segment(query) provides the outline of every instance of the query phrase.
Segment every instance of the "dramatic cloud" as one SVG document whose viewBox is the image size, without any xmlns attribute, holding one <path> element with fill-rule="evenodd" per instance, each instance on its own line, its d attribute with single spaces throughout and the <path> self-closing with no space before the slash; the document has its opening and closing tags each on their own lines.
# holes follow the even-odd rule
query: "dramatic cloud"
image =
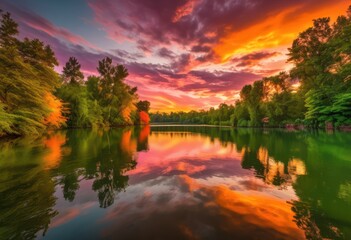
<svg viewBox="0 0 351 240">
<path fill-rule="evenodd" d="M 174 58 L 175 54 L 170 50 L 164 47 L 160 49 L 159 49 L 157 53 L 160 57 L 167 58 L 171 59 Z"/>
<path fill-rule="evenodd" d="M 255 53 L 251 53 L 238 58 L 233 58 L 232 61 L 236 66 L 241 67 L 250 67 L 258 65 L 263 60 L 268 59 L 281 54 L 277 52 L 253 52 Z"/>
<path fill-rule="evenodd" d="M 189 54 L 182 54 L 171 64 L 171 68 L 175 70 L 173 71 L 179 72 L 183 71 L 189 65 L 191 61 L 191 55 Z"/>
<path fill-rule="evenodd" d="M 310 25 L 312 18 L 321 16 L 321 12 L 326 15 L 330 10 L 331 4 L 329 0 L 289 1 L 272 0 L 268 4 L 265 0 L 242 1 L 220 0 L 176 0 L 169 2 L 161 0 L 133 0 L 129 1 L 115 0 L 90 0 L 89 5 L 94 11 L 96 20 L 103 25 L 111 38 L 117 41 L 125 39 L 132 41 L 136 38 L 140 38 L 150 45 L 157 43 L 162 44 L 176 43 L 185 46 L 194 45 L 195 50 L 204 43 L 216 44 L 217 53 L 222 55 L 224 48 L 233 51 L 243 47 L 251 42 L 261 43 L 262 47 L 273 45 L 272 41 L 285 43 L 296 35 L 296 30 L 300 31 L 306 26 Z M 343 0 L 335 0 L 332 5 L 332 9 L 346 9 L 347 3 Z M 333 16 L 340 14 L 340 10 L 334 11 Z M 279 32 L 283 35 L 278 37 L 275 32 Z M 297 26 L 296 21 L 304 23 Z M 284 27 L 285 23 L 290 28 Z M 229 46 L 229 40 L 233 43 Z"/>
<path fill-rule="evenodd" d="M 329 16 L 334 19 L 346 11 L 349 4 L 346 0 L 300 0 L 290 1 L 272 0 L 268 2 L 264 0 L 174 0 L 170 1 L 158 0 L 86 0 L 76 4 L 85 4 L 86 11 L 77 13 L 87 26 L 77 26 L 75 21 L 71 19 L 58 18 L 57 14 L 44 14 L 43 9 L 39 10 L 19 0 L 3 0 L 0 7 L 6 11 L 10 11 L 19 23 L 22 37 L 39 38 L 52 46 L 60 63 L 58 72 L 70 56 L 78 57 L 85 75 L 96 74 L 97 62 L 107 56 L 113 58 L 115 63 L 123 64 L 128 68 L 130 75 L 127 80 L 131 85 L 137 86 L 140 97 L 152 102 L 152 110 L 171 111 L 214 107 L 222 102 L 234 103 L 242 86 L 264 77 L 289 69 L 292 66 L 286 63 L 287 48 L 298 34 L 311 25 L 314 18 Z M 76 32 L 85 33 L 83 37 Z M 62 4 L 69 4 L 63 0 Z M 64 19 L 66 24 L 61 24 Z M 49 13 L 54 9 L 48 9 Z"/>
<path fill-rule="evenodd" d="M 211 47 L 207 45 L 196 45 L 192 47 L 191 50 L 193 52 L 209 52 L 211 51 Z"/>
<path fill-rule="evenodd" d="M 243 72 L 213 72 L 215 73 L 204 71 L 191 71 L 189 74 L 203 81 L 200 83 L 194 83 L 186 85 L 180 89 L 187 91 L 191 91 L 204 90 L 217 93 L 225 91 L 240 89 L 243 85 L 251 83 L 255 80 L 259 80 L 261 77 L 251 73 Z"/>
</svg>

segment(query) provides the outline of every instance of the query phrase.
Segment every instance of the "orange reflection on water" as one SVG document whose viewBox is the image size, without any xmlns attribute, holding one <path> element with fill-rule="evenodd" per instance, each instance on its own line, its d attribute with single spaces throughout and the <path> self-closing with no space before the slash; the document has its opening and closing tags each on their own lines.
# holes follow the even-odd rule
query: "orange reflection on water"
<svg viewBox="0 0 351 240">
<path fill-rule="evenodd" d="M 157 168 L 161 168 L 163 174 L 176 170 L 190 174 L 204 170 L 207 166 L 203 165 L 193 165 L 192 162 L 204 161 L 208 161 L 214 158 L 219 158 L 235 160 L 241 160 L 241 154 L 236 152 L 234 146 L 228 146 L 226 147 L 222 146 L 219 140 L 213 140 L 209 137 L 205 137 L 198 134 L 183 132 L 175 132 L 171 133 L 165 132 L 151 132 L 153 133 L 149 136 L 150 148 L 147 153 L 139 153 L 138 162 L 138 168 L 128 172 L 130 175 L 137 174 L 142 172 L 146 174 Z"/>
<path fill-rule="evenodd" d="M 304 238 L 304 232 L 295 225 L 294 218 L 294 214 L 291 210 L 291 206 L 284 201 L 270 197 L 256 195 L 245 195 L 238 192 L 235 192 L 225 187 L 216 187 L 208 190 L 215 194 L 215 203 L 223 208 L 235 213 L 241 214 L 243 218 L 246 221 L 263 229 L 273 229 L 285 238 L 298 239 Z M 232 219 L 232 221 L 224 223 L 229 226 L 237 224 L 237 219 Z"/>
<path fill-rule="evenodd" d="M 130 128 L 129 130 L 123 131 L 121 141 L 121 149 L 126 152 L 131 154 L 135 152 L 137 148 L 137 143 L 135 139 L 133 138 L 132 137 L 132 131 Z"/>
<path fill-rule="evenodd" d="M 302 160 L 294 158 L 289 161 L 287 165 L 287 171 L 284 162 L 277 161 L 273 158 L 269 156 L 269 153 L 267 149 L 263 147 L 260 147 L 257 153 L 257 157 L 262 164 L 265 168 L 264 178 L 266 183 L 274 183 L 274 181 L 279 181 L 279 184 L 283 186 L 289 184 L 294 183 L 296 180 L 298 175 L 306 175 L 306 168 L 304 163 Z"/>
<path fill-rule="evenodd" d="M 219 208 L 219 214 L 223 214 L 227 219 L 222 222 L 222 228 L 228 230 L 232 228 L 237 228 L 244 232 L 246 231 L 243 229 L 249 225 L 254 225 L 256 229 L 269 229 L 269 235 L 274 236 L 278 239 L 304 239 L 304 231 L 298 228 L 294 221 L 294 213 L 291 209 L 290 204 L 283 200 L 270 196 L 255 194 L 246 194 L 234 191 L 225 186 L 207 186 L 202 184 L 198 184 L 195 180 L 182 174 L 181 178 L 188 186 L 189 191 L 198 193 L 202 191 L 202 196 L 207 195 L 207 198 L 212 200 L 205 203 L 205 206 Z"/>
<path fill-rule="evenodd" d="M 294 214 L 291 209 L 291 205 L 284 200 L 255 191 L 247 192 L 239 192 L 222 185 L 211 186 L 201 183 L 195 179 L 186 175 L 162 176 L 156 181 L 152 180 L 129 191 L 129 196 L 125 198 L 121 197 L 119 203 L 102 219 L 102 224 L 111 225 L 102 232 L 102 238 L 111 238 L 117 234 L 122 238 L 137 239 L 142 236 L 147 239 L 153 239 L 158 237 L 162 239 L 203 239 L 208 237 L 212 239 L 252 239 L 253 235 L 259 239 L 304 239 L 304 232 L 298 228 L 294 221 Z M 137 231 L 130 231 L 128 226 L 132 226 Z"/>
<path fill-rule="evenodd" d="M 141 130 L 140 134 L 139 135 L 139 142 L 145 142 L 147 140 L 151 130 L 150 125 L 145 125 Z"/>
<path fill-rule="evenodd" d="M 49 149 L 49 151 L 46 156 L 45 155 L 43 159 L 44 161 L 44 168 L 46 169 L 50 169 L 55 167 L 58 166 L 62 158 L 63 154 L 64 154 L 70 150 L 68 148 L 64 148 L 62 147 L 66 142 L 66 137 L 65 133 L 59 132 L 56 133 L 52 134 L 47 138 L 44 141 L 44 143 L 45 147 Z"/>
<path fill-rule="evenodd" d="M 244 218 L 246 222 L 261 229 L 274 229 L 274 237 L 289 239 L 298 228 L 293 220 L 293 213 L 284 199 L 284 194 L 291 195 L 289 189 L 282 194 L 281 198 L 267 196 L 264 189 L 269 187 L 255 177 L 251 175 L 251 171 L 235 168 L 240 165 L 245 150 L 238 152 L 234 143 L 225 145 L 221 142 L 199 134 L 183 132 L 153 132 L 149 137 L 150 151 L 145 153 L 139 153 L 137 168 L 127 173 L 131 176 L 143 176 L 143 179 L 152 179 L 158 176 L 177 176 L 188 191 L 196 195 L 200 192 L 206 195 L 211 200 L 204 203 L 206 208 L 215 206 L 221 208 L 220 216 L 224 212 L 231 219 L 221 220 L 224 228 L 239 227 L 246 227 L 237 223 Z M 289 178 L 289 174 L 284 174 L 284 163 L 276 161 L 270 157 L 267 149 L 261 147 L 257 153 L 257 158 L 267 167 L 266 180 L 272 184 L 277 173 Z M 288 168 L 293 170 L 295 165 L 300 170 L 296 171 L 301 173 L 302 169 L 298 160 Z M 179 226 L 186 236 L 192 235 L 191 229 Z M 147 190 L 157 199 L 160 193 Z M 187 205 L 188 199 L 184 199 L 181 205 Z M 237 191 L 232 189 L 240 189 L 245 191 Z M 154 203 L 147 202 L 150 206 Z M 303 237 L 303 232 L 298 233 Z"/>
</svg>

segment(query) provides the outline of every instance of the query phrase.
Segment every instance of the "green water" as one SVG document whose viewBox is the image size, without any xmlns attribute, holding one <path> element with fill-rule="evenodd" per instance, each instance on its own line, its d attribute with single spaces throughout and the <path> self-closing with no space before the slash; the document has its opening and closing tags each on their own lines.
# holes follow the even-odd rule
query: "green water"
<svg viewBox="0 0 351 240">
<path fill-rule="evenodd" d="M 0 143 L 0 239 L 220 239 L 351 239 L 351 133 L 331 132 L 292 132 L 273 130 L 236 129 L 198 126 L 154 126 L 154 127 L 114 129 L 108 131 L 76 130 L 51 132 L 37 140 L 25 139 L 4 141 Z"/>
</svg>

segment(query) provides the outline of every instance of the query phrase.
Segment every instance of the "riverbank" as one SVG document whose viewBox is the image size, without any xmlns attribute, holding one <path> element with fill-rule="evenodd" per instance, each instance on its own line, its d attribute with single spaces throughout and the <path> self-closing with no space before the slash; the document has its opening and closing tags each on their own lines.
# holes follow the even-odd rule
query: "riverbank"
<svg viewBox="0 0 351 240">
<path fill-rule="evenodd" d="M 326 128 L 319 127 L 321 128 L 315 128 L 302 125 L 292 125 L 288 124 L 284 127 L 276 126 L 262 126 L 258 127 L 240 126 L 223 125 L 203 124 L 185 124 L 174 122 L 163 123 L 161 122 L 156 122 L 154 123 L 150 123 L 150 126 L 193 126 L 220 127 L 225 127 L 243 129 L 275 129 L 296 130 L 320 130 L 331 131 L 335 130 L 345 132 L 351 132 L 351 126 L 342 126 L 335 128 L 330 128 L 324 127 Z"/>
<path fill-rule="evenodd" d="M 127 125 L 128 124 L 124 125 L 104 126 L 74 126 L 55 128 L 49 128 L 42 131 L 37 134 L 33 134 L 32 133 L 31 138 L 36 138 L 43 135 L 44 134 L 49 133 L 53 131 L 68 130 L 73 130 L 78 129 L 76 130 L 83 129 L 81 130 L 88 129 L 93 129 L 91 130 L 101 129 L 105 130 L 112 129 L 124 128 L 131 127 L 142 127 L 150 125 L 151 124 L 137 124 Z M 11 134 L 6 134 L 8 135 L 4 135 L 0 136 L 0 141 L 12 140 L 20 138 L 27 138 L 28 136 L 29 135 Z"/>
</svg>

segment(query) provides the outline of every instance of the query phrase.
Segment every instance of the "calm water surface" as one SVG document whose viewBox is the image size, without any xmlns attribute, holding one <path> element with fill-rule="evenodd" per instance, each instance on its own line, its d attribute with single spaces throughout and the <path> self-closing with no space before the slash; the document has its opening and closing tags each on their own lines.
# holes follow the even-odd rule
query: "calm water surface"
<svg viewBox="0 0 351 240">
<path fill-rule="evenodd" d="M 274 130 L 262 130 L 180 126 L 152 127 L 116 129 L 106 131 L 76 130 L 53 132 L 35 141 L 25 139 L 0 143 L 0 239 L 222 239 L 351 239 L 351 133 L 301 132 L 290 132 Z"/>
</svg>

